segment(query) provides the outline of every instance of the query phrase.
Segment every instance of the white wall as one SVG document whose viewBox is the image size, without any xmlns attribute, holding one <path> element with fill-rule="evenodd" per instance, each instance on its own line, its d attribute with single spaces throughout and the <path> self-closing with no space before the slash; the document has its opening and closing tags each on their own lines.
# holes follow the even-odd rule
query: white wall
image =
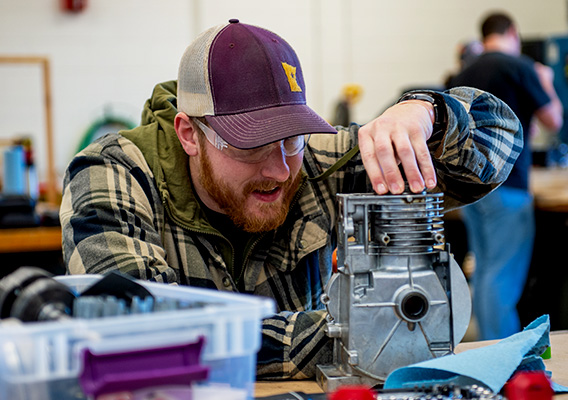
<svg viewBox="0 0 568 400">
<path fill-rule="evenodd" d="M 115 114 L 138 121 L 141 108 L 155 83 L 176 78 L 178 59 L 190 41 L 202 30 L 233 18 L 270 29 L 282 36 L 295 48 L 303 65 L 309 104 L 324 117 L 330 117 L 342 84 L 355 81 L 364 87 L 364 96 L 354 112 L 358 122 L 366 122 L 395 100 L 404 88 L 419 85 L 438 85 L 455 66 L 455 50 L 458 42 L 476 37 L 479 20 L 488 10 L 501 9 L 509 11 L 517 21 L 525 38 L 567 33 L 566 3 L 560 0 L 535 1 L 529 0 L 479 0 L 472 2 L 453 0 L 290 0 L 283 2 L 266 0 L 89 0 L 86 10 L 78 14 L 67 14 L 60 11 L 59 0 L 0 0 L 0 55 L 47 55 L 51 63 L 56 168 L 60 177 L 74 153 L 86 129 L 110 107 Z M 0 138 L 31 132 L 40 148 L 45 129 L 38 67 L 0 65 Z M 45 164 L 44 153 L 38 148 L 38 163 L 40 170 Z"/>
</svg>

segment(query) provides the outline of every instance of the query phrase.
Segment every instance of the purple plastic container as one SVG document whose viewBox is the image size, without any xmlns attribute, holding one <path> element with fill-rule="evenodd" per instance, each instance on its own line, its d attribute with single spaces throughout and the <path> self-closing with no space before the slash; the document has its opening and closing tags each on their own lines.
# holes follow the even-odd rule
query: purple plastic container
<svg viewBox="0 0 568 400">
<path fill-rule="evenodd" d="M 85 349 L 82 354 L 83 368 L 79 376 L 79 381 L 84 393 L 91 398 L 96 398 L 100 395 L 121 392 L 132 392 L 140 389 L 173 385 L 190 387 L 193 382 L 207 379 L 209 375 L 209 368 L 200 364 L 200 356 L 205 341 L 204 337 L 200 337 L 196 342 L 186 344 L 123 352 L 100 354 L 94 354 L 89 349 Z"/>
</svg>

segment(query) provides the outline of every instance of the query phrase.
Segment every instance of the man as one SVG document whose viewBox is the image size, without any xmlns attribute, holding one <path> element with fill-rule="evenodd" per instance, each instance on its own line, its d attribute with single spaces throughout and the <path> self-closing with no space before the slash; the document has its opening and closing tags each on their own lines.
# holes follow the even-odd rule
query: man
<svg viewBox="0 0 568 400">
<path fill-rule="evenodd" d="M 519 34 L 511 18 L 500 12 L 488 16 L 483 22 L 481 28 L 485 52 L 452 80 L 451 86 L 471 86 L 490 92 L 508 104 L 518 117 L 523 127 L 525 146 L 506 182 L 484 199 L 463 209 L 463 217 L 467 230 L 469 247 L 475 255 L 476 263 L 473 279 L 473 294 L 474 312 L 479 326 L 479 340 L 503 338 L 519 331 L 521 327 L 516 307 L 523 290 L 531 260 L 535 232 L 532 197 L 528 189 L 529 171 L 531 166 L 530 125 L 534 115 L 546 128 L 554 132 L 560 129 L 562 124 L 562 106 L 553 88 L 551 70 L 521 55 Z"/>
<path fill-rule="evenodd" d="M 445 191 L 448 206 L 455 206 L 478 199 L 505 179 L 522 145 L 518 121 L 507 106 L 485 93 L 471 89 L 459 89 L 451 94 L 423 93 L 390 108 L 383 116 L 360 128 L 355 125 L 338 132 L 306 105 L 304 78 L 295 52 L 282 38 L 266 30 L 231 20 L 228 24 L 208 29 L 188 47 L 180 63 L 178 82 L 159 83 L 144 108 L 141 127 L 102 138 L 77 155 L 67 168 L 61 212 L 64 254 L 69 274 L 102 273 L 116 269 L 141 279 L 235 291 L 270 297 L 276 301 L 278 314 L 264 321 L 257 370 L 259 379 L 302 378 L 314 376 L 316 364 L 330 362 L 331 344 L 324 331 L 326 313 L 320 299 L 331 272 L 332 253 L 336 246 L 336 193 L 345 192 L 403 193 L 405 183 L 398 168 L 401 163 L 411 191 L 421 192 L 426 188 Z M 494 135 L 478 142 L 479 128 Z M 470 108 L 479 114 L 479 122 L 466 110 Z"/>
</svg>

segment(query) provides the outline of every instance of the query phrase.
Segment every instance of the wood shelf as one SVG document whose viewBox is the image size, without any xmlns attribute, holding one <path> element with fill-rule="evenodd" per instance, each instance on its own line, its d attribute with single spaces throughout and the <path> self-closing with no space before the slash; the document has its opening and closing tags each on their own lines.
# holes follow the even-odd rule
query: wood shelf
<svg viewBox="0 0 568 400">
<path fill-rule="evenodd" d="M 51 251 L 61 251 L 62 247 L 61 240 L 61 228 L 58 226 L 54 227 L 42 227 L 20 228 L 0 229 L 0 253 L 17 253 L 28 252 Z"/>
</svg>

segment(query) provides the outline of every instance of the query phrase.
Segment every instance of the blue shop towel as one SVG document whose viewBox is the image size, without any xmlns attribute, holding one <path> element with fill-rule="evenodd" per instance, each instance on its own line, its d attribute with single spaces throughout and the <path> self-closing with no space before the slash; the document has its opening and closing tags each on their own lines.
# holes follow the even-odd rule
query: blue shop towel
<svg viewBox="0 0 568 400">
<path fill-rule="evenodd" d="M 540 356 L 550 345 L 549 335 L 550 329 L 549 315 L 543 315 L 527 326 L 523 331 L 502 340 L 495 344 L 430 360 L 394 370 L 387 378 L 384 385 L 384 389 L 392 389 L 431 386 L 437 384 L 453 384 L 462 386 L 473 385 L 480 385 L 488 388 L 497 394 L 513 374 L 518 371 L 527 370 L 545 370 L 544 362 Z M 567 387 L 553 383 L 553 388 L 556 393 L 568 393 Z"/>
</svg>

